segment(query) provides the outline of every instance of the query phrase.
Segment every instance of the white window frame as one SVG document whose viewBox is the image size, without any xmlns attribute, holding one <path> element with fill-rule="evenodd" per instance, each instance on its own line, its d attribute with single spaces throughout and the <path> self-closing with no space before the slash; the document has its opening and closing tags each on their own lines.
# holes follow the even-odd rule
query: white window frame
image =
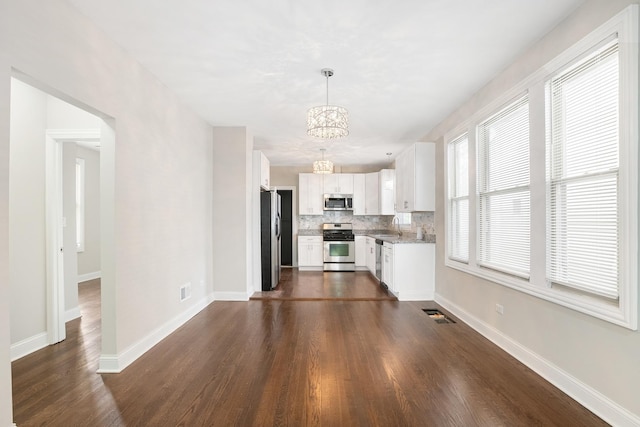
<svg viewBox="0 0 640 427">
<path fill-rule="evenodd" d="M 530 176 L 526 185 L 515 186 L 502 189 L 496 191 L 486 188 L 481 188 L 485 185 L 483 183 L 492 172 L 486 170 L 482 165 L 486 160 L 483 150 L 487 149 L 482 146 L 483 141 L 481 129 L 494 120 L 497 116 L 501 116 L 508 112 L 510 113 L 515 112 L 514 107 L 520 107 L 526 105 L 528 111 L 530 106 L 528 93 L 525 93 L 508 102 L 483 120 L 475 126 L 476 136 L 476 140 L 478 144 L 476 157 L 478 177 L 476 181 L 477 203 L 476 207 L 478 224 L 477 229 L 477 243 L 476 251 L 479 265 L 483 267 L 520 277 L 528 280 L 530 272 L 530 263 L 525 270 L 518 270 L 512 265 L 498 265 L 482 259 L 481 252 L 481 248 L 483 243 L 482 228 L 481 224 L 484 219 L 481 206 L 483 198 L 487 200 L 498 194 L 504 195 L 525 192 L 529 195 L 529 205 L 530 203 Z M 530 135 L 530 128 L 529 117 L 527 117 L 527 126 Z M 526 236 L 530 239 L 530 225 Z M 530 137 L 528 137 L 529 141 L 527 147 L 531 145 Z M 530 247 L 527 253 L 530 260 Z"/>
<path fill-rule="evenodd" d="M 489 104 L 469 117 L 444 136 L 444 145 L 466 131 L 469 136 L 469 253 L 469 263 L 460 262 L 448 257 L 448 233 L 445 233 L 445 266 L 450 267 L 615 324 L 634 330 L 638 328 L 638 162 L 638 57 L 637 52 L 639 39 L 638 20 L 640 5 L 630 5 L 605 23 Z M 559 287 L 550 287 L 546 280 L 546 204 L 540 202 L 546 200 L 545 82 L 559 71 L 595 49 L 614 34 L 618 35 L 620 46 L 619 54 L 620 68 L 620 167 L 619 201 L 620 213 L 620 297 L 617 304 L 602 298 Z M 531 269 L 529 280 L 519 277 L 480 267 L 477 260 L 478 207 L 476 162 L 477 126 L 494 112 L 525 91 L 529 93 L 530 113 Z M 445 230 L 449 229 L 448 184 L 445 178 L 444 204 L 445 210 Z M 444 177 L 448 177 L 448 149 L 443 149 Z"/>
<path fill-rule="evenodd" d="M 453 256 L 451 252 L 451 245 L 455 243 L 450 241 L 452 235 L 451 228 L 454 225 L 449 222 L 451 215 L 451 209 L 454 202 L 467 201 L 468 216 L 471 215 L 470 208 L 470 200 L 469 171 L 471 166 L 469 160 L 469 133 L 465 131 L 454 137 L 450 138 L 446 141 L 445 148 L 447 152 L 446 175 L 445 174 L 446 188 L 445 196 L 446 198 L 446 215 L 447 220 L 446 235 L 446 257 L 457 262 L 468 263 L 470 255 L 469 245 L 470 237 L 469 229 L 467 229 L 467 258 Z M 467 162 L 466 166 L 467 172 L 467 195 L 460 195 L 450 189 L 451 184 L 457 187 L 454 183 L 458 178 L 458 166 L 457 162 L 451 160 L 448 155 L 453 144 L 457 144 L 466 139 L 467 151 Z M 449 169 L 453 165 L 453 170 Z M 457 242 L 454 246 L 458 246 Z"/>
<path fill-rule="evenodd" d="M 85 252 L 85 172 L 85 160 L 81 158 L 75 158 L 75 191 L 76 211 L 76 248 L 77 252 Z"/>
</svg>

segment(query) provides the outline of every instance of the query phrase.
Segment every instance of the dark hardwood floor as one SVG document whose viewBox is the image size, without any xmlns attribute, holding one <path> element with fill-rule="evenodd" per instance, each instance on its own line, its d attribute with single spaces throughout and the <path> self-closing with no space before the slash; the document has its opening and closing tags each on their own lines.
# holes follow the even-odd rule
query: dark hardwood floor
<svg viewBox="0 0 640 427">
<path fill-rule="evenodd" d="M 300 271 L 296 268 L 283 268 L 279 284 L 274 290 L 266 292 L 256 292 L 251 296 L 250 300 L 341 300 L 346 301 L 397 300 L 397 298 L 383 288 L 379 284 L 371 274 L 365 271 L 349 272 L 334 272 Z"/>
<path fill-rule="evenodd" d="M 13 362 L 14 420 L 20 426 L 448 426 L 601 426 L 607 424 L 462 323 L 440 324 L 427 316 L 421 309 L 437 307 L 434 303 L 401 302 L 386 300 L 276 300 L 240 302 L 214 302 L 168 338 L 160 343 L 119 374 L 96 375 L 99 353 L 99 328 L 88 314 L 69 324 L 67 341 Z M 322 273 L 291 275 L 292 286 L 303 286 L 306 279 L 319 281 Z M 87 288 L 82 294 L 83 306 L 100 293 Z M 342 281 L 340 276 L 328 276 L 328 280 Z"/>
</svg>

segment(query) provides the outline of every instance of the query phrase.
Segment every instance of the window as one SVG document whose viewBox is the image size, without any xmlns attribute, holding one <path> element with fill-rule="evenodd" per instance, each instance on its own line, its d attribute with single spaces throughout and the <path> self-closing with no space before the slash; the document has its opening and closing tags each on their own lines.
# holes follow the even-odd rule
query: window
<svg viewBox="0 0 640 427">
<path fill-rule="evenodd" d="M 75 186 L 76 226 L 76 244 L 78 252 L 83 252 L 85 245 L 85 160 L 80 158 L 76 158 L 75 167 L 75 180 L 76 188 Z"/>
<path fill-rule="evenodd" d="M 396 212 L 395 216 L 392 219 L 392 225 L 396 224 L 399 230 L 400 229 L 407 229 L 407 230 L 411 228 L 412 221 L 412 217 L 411 213 L 402 213 Z"/>
<path fill-rule="evenodd" d="M 448 143 L 448 250 L 448 258 L 463 262 L 468 262 L 469 256 L 469 201 L 468 150 L 468 135 L 465 133 Z"/>
<path fill-rule="evenodd" d="M 478 165 L 479 233 L 479 262 L 482 266 L 528 278 L 530 263 L 530 212 L 529 173 L 530 166 L 529 155 L 529 106 L 528 97 L 524 96 L 479 125 L 478 130 L 479 152 Z"/>
<path fill-rule="evenodd" d="M 618 299 L 619 265 L 619 217 L 618 213 L 619 151 L 619 67 L 618 38 L 610 41 L 585 58 L 560 72 L 547 83 L 548 98 L 547 159 L 547 234 L 548 255 L 547 278 L 552 284 L 565 286 L 612 299 Z"/>
<path fill-rule="evenodd" d="M 637 330 L 639 293 L 638 276 L 638 232 L 639 92 L 637 43 L 640 36 L 639 6 L 633 4 L 509 90 L 460 123 L 445 136 L 446 189 L 445 194 L 446 266 L 488 280 L 633 330 Z M 468 180 L 468 189 L 460 185 Z"/>
</svg>

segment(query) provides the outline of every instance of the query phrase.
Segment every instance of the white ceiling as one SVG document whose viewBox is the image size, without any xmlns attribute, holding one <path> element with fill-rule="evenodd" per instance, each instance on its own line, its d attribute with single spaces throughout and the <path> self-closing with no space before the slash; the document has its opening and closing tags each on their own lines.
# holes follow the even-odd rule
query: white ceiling
<svg viewBox="0 0 640 427">
<path fill-rule="evenodd" d="M 259 0 L 67 0 L 93 21 L 181 98 L 184 102 L 214 126 L 247 126 L 255 137 L 255 148 L 263 150 L 273 165 L 306 165 L 319 158 L 319 147 L 327 146 L 326 158 L 340 165 L 361 165 L 384 164 L 404 147 L 420 139 L 457 107 L 505 68 L 521 53 L 579 6 L 583 0 Z M 325 104 L 326 84 L 320 70 L 326 67 L 333 68 L 336 74 L 329 79 L 329 102 L 348 108 L 350 116 L 350 136 L 329 142 L 318 141 L 306 135 L 306 112 L 309 107 Z"/>
</svg>

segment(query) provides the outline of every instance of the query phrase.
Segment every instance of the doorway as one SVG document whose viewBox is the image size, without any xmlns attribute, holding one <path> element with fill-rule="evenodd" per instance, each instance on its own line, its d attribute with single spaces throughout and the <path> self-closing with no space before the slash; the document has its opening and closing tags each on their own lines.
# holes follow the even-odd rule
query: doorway
<svg viewBox="0 0 640 427">
<path fill-rule="evenodd" d="M 108 277 L 102 276 L 102 289 L 99 295 L 102 309 L 111 312 L 115 303 L 110 296 L 114 291 L 112 269 L 113 238 L 104 239 L 104 230 L 111 228 L 113 217 L 102 214 L 113 206 L 113 193 L 101 191 L 106 183 L 112 182 L 114 174 L 113 155 L 115 138 L 111 118 L 101 118 L 67 97 L 14 70 L 11 82 L 10 147 L 9 173 L 10 189 L 9 211 L 10 237 L 10 284 L 12 300 L 10 316 L 11 334 L 11 360 L 19 358 L 65 338 L 66 322 L 79 317 L 78 290 L 79 274 L 78 263 L 79 243 L 76 222 L 78 209 L 76 178 L 80 163 L 85 174 L 84 198 L 85 220 L 83 250 L 98 248 L 93 255 L 97 262 L 93 275 L 101 275 L 106 269 Z M 102 328 L 103 353 L 106 343 L 115 342 L 115 323 L 109 318 Z M 87 153 L 85 144 L 95 150 L 98 143 L 107 158 L 96 152 L 92 160 Z M 106 266 L 103 261 L 105 253 L 108 257 Z M 92 222 L 99 217 L 100 223 Z"/>
<path fill-rule="evenodd" d="M 278 189 L 277 192 L 281 197 L 281 265 L 287 267 L 293 267 L 293 191 L 291 190 Z"/>
</svg>

